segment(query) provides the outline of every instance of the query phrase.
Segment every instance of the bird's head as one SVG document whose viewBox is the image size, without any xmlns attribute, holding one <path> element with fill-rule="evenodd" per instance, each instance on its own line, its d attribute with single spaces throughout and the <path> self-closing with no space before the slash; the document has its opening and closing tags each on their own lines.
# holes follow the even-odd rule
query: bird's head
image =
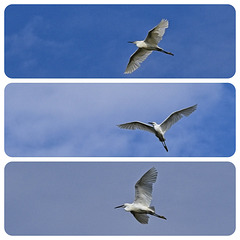
<svg viewBox="0 0 240 240">
<path fill-rule="evenodd" d="M 132 207 L 133 204 L 129 203 L 125 203 L 125 204 L 115 207 L 115 209 L 118 208 L 124 208 L 125 211 L 131 211 Z"/>
<path fill-rule="evenodd" d="M 150 124 L 154 126 L 155 124 L 156 126 L 156 122 L 147 122 Z"/>
<path fill-rule="evenodd" d="M 138 44 L 137 43 L 138 41 L 128 41 L 128 43 Z"/>
<path fill-rule="evenodd" d="M 115 207 L 115 209 L 118 208 L 124 208 L 125 206 L 125 204 L 118 206 Z"/>
<path fill-rule="evenodd" d="M 124 207 L 124 204 L 116 207 L 115 208 L 115 209 L 118 208 Z"/>
</svg>

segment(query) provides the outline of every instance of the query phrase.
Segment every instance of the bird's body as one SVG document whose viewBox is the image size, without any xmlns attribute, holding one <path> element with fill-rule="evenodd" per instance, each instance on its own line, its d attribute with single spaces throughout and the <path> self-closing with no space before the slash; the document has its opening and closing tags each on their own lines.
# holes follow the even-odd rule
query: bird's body
<svg viewBox="0 0 240 240">
<path fill-rule="evenodd" d="M 139 214 L 146 213 L 151 213 L 149 212 L 153 213 L 154 212 L 151 208 L 138 203 L 125 203 L 124 206 L 125 211 L 132 212 L 141 213 Z"/>
<path fill-rule="evenodd" d="M 158 46 L 158 44 L 161 40 L 165 32 L 165 29 L 168 28 L 168 21 L 164 19 L 162 19 L 160 23 L 158 25 L 148 32 L 148 34 L 145 40 L 141 41 L 137 41 L 131 42 L 129 43 L 134 43 L 138 47 L 137 51 L 133 54 L 131 56 L 125 72 L 127 74 L 131 73 L 140 67 L 140 63 L 142 63 L 152 52 L 153 51 L 159 51 L 173 56 L 173 54 L 164 50 Z"/>
<path fill-rule="evenodd" d="M 114 208 L 118 208 L 123 207 L 127 212 L 131 212 L 136 219 L 141 223 L 143 224 L 147 224 L 148 222 L 148 218 L 149 218 L 147 214 L 149 214 L 166 220 L 166 218 L 155 213 L 155 209 L 152 205 L 151 207 L 150 205 L 152 198 L 152 186 L 155 181 L 156 183 L 157 174 L 157 170 L 153 167 L 142 176 L 140 180 L 136 183 L 135 188 L 135 199 L 133 203 L 126 203 L 122 205 L 116 207 Z"/>
<path fill-rule="evenodd" d="M 161 142 L 165 141 L 164 134 L 164 133 L 161 128 L 161 126 L 154 122 L 152 122 L 153 128 L 155 132 L 156 137 L 158 137 Z"/>
<path fill-rule="evenodd" d="M 151 44 L 144 41 L 136 41 L 132 42 L 137 45 L 136 46 L 139 48 L 142 48 L 150 51 L 154 51 L 154 50 L 156 51 L 160 49 L 158 46 L 155 46 Z"/>
<path fill-rule="evenodd" d="M 156 122 L 149 122 L 150 125 L 147 124 L 142 122 L 137 121 L 121 124 L 117 126 L 124 129 L 136 130 L 134 129 L 137 129 L 144 130 L 155 134 L 155 135 L 162 143 L 167 152 L 168 150 L 168 149 L 166 145 L 164 135 L 166 132 L 166 131 L 170 129 L 172 125 L 178 121 L 184 116 L 188 116 L 197 109 L 197 104 L 190 107 L 182 109 L 178 111 L 173 112 L 172 114 L 168 116 L 168 118 L 164 120 L 161 124 L 157 124 Z"/>
</svg>

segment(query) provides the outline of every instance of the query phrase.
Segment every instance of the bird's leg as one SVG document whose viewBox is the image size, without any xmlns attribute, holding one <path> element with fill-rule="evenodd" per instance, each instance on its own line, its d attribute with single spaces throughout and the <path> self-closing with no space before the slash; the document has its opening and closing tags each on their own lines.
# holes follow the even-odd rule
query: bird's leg
<svg viewBox="0 0 240 240">
<path fill-rule="evenodd" d="M 165 53 L 169 55 L 175 56 L 174 55 L 174 54 L 170 52 L 164 51 L 163 52 Z"/>
<path fill-rule="evenodd" d="M 161 216 L 155 213 L 154 216 L 159 217 L 157 218 L 161 218 L 167 220 L 167 218 L 163 216 Z"/>
<path fill-rule="evenodd" d="M 166 54 L 168 54 L 174 56 L 174 54 L 170 52 L 168 52 L 160 48 L 157 50 L 160 51 Z"/>
<path fill-rule="evenodd" d="M 168 152 L 168 149 L 164 140 L 162 143 L 167 152 Z"/>
<path fill-rule="evenodd" d="M 150 213 L 150 214 L 159 218 L 161 218 L 167 220 L 167 218 L 163 216 L 161 216 L 155 213 Z"/>
</svg>

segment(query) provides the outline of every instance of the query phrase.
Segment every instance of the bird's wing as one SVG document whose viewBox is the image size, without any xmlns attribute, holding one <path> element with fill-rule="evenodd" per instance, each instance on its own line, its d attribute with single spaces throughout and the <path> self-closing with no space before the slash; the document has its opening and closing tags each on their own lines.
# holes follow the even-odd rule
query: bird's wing
<svg viewBox="0 0 240 240">
<path fill-rule="evenodd" d="M 181 119 L 184 116 L 188 116 L 197 109 L 197 104 L 190 107 L 182 109 L 178 111 L 174 112 L 166 119 L 160 124 L 161 129 L 163 132 L 164 133 L 171 128 L 171 126 Z"/>
<path fill-rule="evenodd" d="M 136 183 L 135 188 L 135 198 L 134 203 L 139 203 L 145 206 L 149 207 L 152 199 L 152 184 L 156 182 L 157 176 L 157 170 L 153 167 L 142 176 L 140 180 Z"/>
<path fill-rule="evenodd" d="M 140 48 L 134 52 L 131 56 L 126 69 L 124 73 L 127 74 L 128 74 L 133 72 L 140 67 L 140 63 L 141 63 L 153 52 L 151 51 Z"/>
<path fill-rule="evenodd" d="M 124 129 L 134 130 L 137 129 L 143 130 L 153 133 L 155 133 L 154 128 L 151 126 L 142 122 L 136 121 L 132 122 L 131 122 L 118 125 L 117 126 Z"/>
<path fill-rule="evenodd" d="M 131 212 L 136 219 L 141 223 L 144 224 L 148 224 L 148 222 L 149 216 L 146 214 L 140 214 L 135 212 Z"/>
<path fill-rule="evenodd" d="M 160 23 L 158 25 L 148 32 L 148 34 L 145 40 L 143 40 L 147 43 L 151 44 L 156 45 L 161 41 L 163 36 L 165 32 L 165 29 L 168 28 L 168 21 L 164 19 L 162 19 Z"/>
</svg>

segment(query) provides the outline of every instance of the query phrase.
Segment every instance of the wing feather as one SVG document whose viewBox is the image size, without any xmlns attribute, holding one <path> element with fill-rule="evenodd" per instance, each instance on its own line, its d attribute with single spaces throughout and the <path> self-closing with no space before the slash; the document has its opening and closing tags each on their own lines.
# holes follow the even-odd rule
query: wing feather
<svg viewBox="0 0 240 240">
<path fill-rule="evenodd" d="M 132 122 L 130 122 L 118 125 L 117 126 L 124 129 L 134 130 L 136 129 L 143 130 L 153 133 L 155 133 L 154 128 L 151 126 L 142 122 L 136 121 Z"/>
<path fill-rule="evenodd" d="M 140 214 L 135 212 L 131 212 L 136 219 L 141 223 L 144 224 L 148 224 L 149 215 L 148 217 L 147 214 Z"/>
<path fill-rule="evenodd" d="M 160 23 L 158 25 L 148 32 L 148 34 L 145 40 L 144 41 L 150 44 L 156 45 L 161 41 L 163 36 L 165 32 L 165 29 L 168 28 L 168 21 L 166 19 L 162 19 Z"/>
<path fill-rule="evenodd" d="M 184 116 L 188 116 L 197 109 L 197 104 L 190 107 L 182 109 L 178 111 L 174 112 L 163 121 L 160 125 L 161 129 L 163 132 L 164 133 L 171 128 L 171 126 L 181 119 Z"/>
<path fill-rule="evenodd" d="M 135 199 L 134 203 L 139 203 L 145 206 L 149 207 L 152 199 L 152 186 L 154 182 L 155 184 L 157 177 L 157 172 L 156 168 L 153 167 L 142 176 L 140 180 L 139 179 L 135 186 Z"/>
<path fill-rule="evenodd" d="M 126 69 L 124 73 L 127 74 L 131 73 L 140 67 L 140 64 L 153 52 L 148 50 L 147 50 L 140 48 L 134 52 L 131 56 L 128 64 Z"/>
</svg>

